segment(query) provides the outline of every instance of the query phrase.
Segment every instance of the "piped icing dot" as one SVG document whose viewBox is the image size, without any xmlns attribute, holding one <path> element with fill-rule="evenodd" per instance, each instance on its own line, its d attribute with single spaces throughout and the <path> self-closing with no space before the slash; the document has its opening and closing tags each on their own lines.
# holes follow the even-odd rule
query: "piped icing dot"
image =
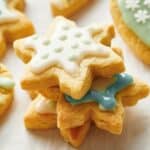
<svg viewBox="0 0 150 150">
<path fill-rule="evenodd" d="M 47 46 L 48 45 L 51 43 L 50 40 L 46 40 L 42 43 Z"/>
<path fill-rule="evenodd" d="M 99 108 L 106 111 L 109 110 L 113 110 L 117 105 L 116 94 L 120 91 L 133 83 L 133 78 L 129 75 L 125 73 L 121 73 L 123 74 L 118 74 L 113 77 L 113 79 L 114 81 L 109 83 L 104 89 L 98 88 L 101 86 L 101 82 L 96 81 L 98 86 L 99 83 L 99 86 L 93 87 L 80 99 L 75 99 L 67 95 L 65 95 L 65 97 L 66 101 L 67 101 L 73 105 L 77 105 L 85 103 L 94 102 L 96 102 L 99 106 Z"/>
<path fill-rule="evenodd" d="M 53 50 L 57 53 L 61 53 L 59 52 L 63 51 L 63 47 L 57 47 Z"/>
<path fill-rule="evenodd" d="M 54 101 L 48 99 L 47 101 L 46 99 L 41 97 L 41 98 L 35 105 L 35 109 L 37 113 L 42 114 L 56 114 L 56 102 L 52 102 Z"/>
<path fill-rule="evenodd" d="M 49 57 L 49 53 L 47 52 L 41 55 L 42 60 L 43 59 L 47 59 Z"/>
<path fill-rule="evenodd" d="M 9 9 L 11 8 L 9 8 L 6 0 L 0 0 L 0 23 L 10 22 L 18 20 L 18 15 L 13 11 Z"/>
<path fill-rule="evenodd" d="M 120 11 L 122 15 L 123 20 L 128 27 L 129 28 L 134 32 L 141 41 L 149 47 L 150 47 L 150 37 L 149 39 L 150 31 L 150 0 L 118 0 L 118 4 Z"/>
<path fill-rule="evenodd" d="M 64 69 L 66 72 L 70 73 L 74 73 L 80 71 L 79 66 L 80 68 L 79 62 L 81 62 L 86 56 L 107 57 L 108 57 L 111 50 L 110 48 L 100 43 L 95 42 L 92 36 L 92 33 L 90 32 L 85 28 L 80 28 L 69 22 L 64 20 L 60 20 L 56 25 L 55 30 L 52 35 L 52 36 L 45 38 L 47 37 L 40 37 L 36 40 L 33 40 L 33 39 L 29 37 L 22 40 L 22 45 L 26 48 L 31 47 L 35 50 L 35 54 L 29 64 L 29 66 L 32 72 L 37 74 L 42 72 L 50 67 L 55 66 L 59 66 L 59 67 Z M 49 55 L 48 59 L 42 59 L 41 61 L 41 54 L 49 51 Z M 50 44 L 46 45 L 48 46 L 43 45 L 43 41 L 45 41 L 46 40 L 50 40 Z M 64 30 L 64 26 L 68 26 L 69 30 L 65 31 Z M 86 45 L 82 42 L 85 41 L 83 40 L 88 41 Z M 78 37 L 74 36 L 77 34 Z M 79 35 L 82 34 L 81 36 Z"/>
<path fill-rule="evenodd" d="M 62 41 L 68 40 L 67 39 L 67 35 L 62 35 L 58 38 Z"/>
<path fill-rule="evenodd" d="M 78 43 L 75 43 L 71 45 L 71 48 L 76 49 L 80 46 L 79 45 Z"/>
<path fill-rule="evenodd" d="M 91 41 L 87 39 L 86 39 L 82 41 L 84 42 L 83 43 L 87 45 L 90 45 L 91 43 Z"/>
<path fill-rule="evenodd" d="M 77 32 L 76 34 L 75 32 L 75 37 L 79 38 L 83 35 L 82 34 L 81 32 Z"/>
<path fill-rule="evenodd" d="M 70 55 L 69 60 L 71 61 L 75 61 L 76 59 L 76 55 Z"/>
</svg>

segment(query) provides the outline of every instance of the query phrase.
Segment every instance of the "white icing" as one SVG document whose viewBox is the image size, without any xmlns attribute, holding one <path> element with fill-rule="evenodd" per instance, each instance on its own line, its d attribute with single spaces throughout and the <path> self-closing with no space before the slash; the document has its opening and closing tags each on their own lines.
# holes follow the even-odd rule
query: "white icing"
<svg viewBox="0 0 150 150">
<path fill-rule="evenodd" d="M 55 31 L 51 37 L 52 38 L 46 37 L 37 37 L 37 35 L 23 39 L 22 42 L 22 46 L 25 48 L 30 48 L 34 49 L 36 53 L 34 57 L 32 59 L 29 64 L 30 68 L 33 73 L 40 73 L 44 71 L 50 67 L 55 66 L 62 68 L 66 71 L 70 73 L 74 73 L 75 71 L 79 71 L 79 64 L 81 60 L 87 56 L 93 56 L 97 57 L 101 56 L 104 57 L 108 57 L 109 53 L 111 50 L 110 48 L 104 45 L 95 42 L 92 37 L 92 33 L 91 32 L 94 28 L 90 31 L 85 28 L 79 28 L 74 25 L 71 24 L 66 21 L 60 21 L 56 26 L 56 27 Z"/>
<path fill-rule="evenodd" d="M 143 24 L 148 22 L 150 19 L 150 9 L 149 11 L 150 5 L 150 0 L 125 0 L 125 7 L 129 10 L 131 10 L 131 13 L 132 11 L 136 22 L 139 23 L 143 23 Z"/>
<path fill-rule="evenodd" d="M 150 0 L 145 0 L 144 3 L 145 6 L 149 6 L 147 7 L 150 8 Z"/>
<path fill-rule="evenodd" d="M 42 114 L 56 114 L 56 102 L 54 102 L 48 99 L 47 101 L 44 97 L 40 97 L 42 98 L 35 104 L 35 109 L 37 113 Z"/>
<path fill-rule="evenodd" d="M 147 10 L 138 10 L 134 15 L 135 18 L 138 23 L 146 23 L 147 20 L 150 19 L 150 15 L 149 15 Z"/>
<path fill-rule="evenodd" d="M 18 19 L 17 16 L 17 14 L 13 11 L 12 11 L 8 8 L 6 0 L 0 0 L 0 23 L 10 22 L 15 21 Z"/>
<path fill-rule="evenodd" d="M 129 9 L 134 10 L 140 7 L 140 0 L 126 0 L 125 2 L 126 4 L 126 8 Z"/>
</svg>

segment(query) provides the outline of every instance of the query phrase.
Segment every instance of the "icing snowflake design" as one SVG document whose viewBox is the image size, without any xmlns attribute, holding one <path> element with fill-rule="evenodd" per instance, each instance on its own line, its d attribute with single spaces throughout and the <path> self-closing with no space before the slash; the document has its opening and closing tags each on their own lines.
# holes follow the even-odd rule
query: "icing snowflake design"
<svg viewBox="0 0 150 150">
<path fill-rule="evenodd" d="M 134 15 L 135 18 L 138 23 L 146 23 L 146 22 L 150 17 L 150 15 L 149 15 L 147 10 L 138 10 Z"/>
<path fill-rule="evenodd" d="M 134 10 L 138 8 L 139 8 L 139 6 L 140 0 L 126 0 L 125 2 L 127 10 L 128 9 Z"/>
<path fill-rule="evenodd" d="M 150 11 L 147 9 L 150 8 L 150 0 L 142 0 L 144 1 L 140 0 L 125 0 L 125 7 L 133 12 L 133 17 L 134 17 L 136 22 L 138 23 L 142 23 L 143 24 L 147 22 L 150 18 Z"/>
<path fill-rule="evenodd" d="M 96 26 L 95 25 L 92 29 L 91 27 L 85 28 L 78 28 L 78 27 L 67 22 L 68 21 L 61 20 L 61 21 L 57 23 L 55 30 L 55 31 L 51 37 L 39 37 L 35 36 L 26 38 L 23 41 L 23 46 L 26 48 L 33 48 L 36 52 L 35 56 L 32 59 L 29 64 L 30 68 L 33 73 L 40 73 L 52 66 L 56 66 L 62 68 L 66 71 L 70 73 L 74 73 L 75 71 L 79 70 L 79 66 L 82 59 L 89 56 L 100 57 L 108 57 L 110 50 L 111 52 L 110 48 L 99 43 L 95 42 L 92 36 L 93 32 L 97 30 Z M 99 27 L 100 29 L 99 30 L 101 31 L 101 27 Z"/>
<path fill-rule="evenodd" d="M 0 0 L 0 22 L 6 22 L 13 21 L 17 19 L 17 14 L 13 12 L 10 10 L 9 9 L 7 5 L 7 4 L 6 0 Z"/>
<path fill-rule="evenodd" d="M 144 5 L 148 7 L 149 9 L 150 7 L 150 0 L 145 0 L 144 3 Z"/>
</svg>

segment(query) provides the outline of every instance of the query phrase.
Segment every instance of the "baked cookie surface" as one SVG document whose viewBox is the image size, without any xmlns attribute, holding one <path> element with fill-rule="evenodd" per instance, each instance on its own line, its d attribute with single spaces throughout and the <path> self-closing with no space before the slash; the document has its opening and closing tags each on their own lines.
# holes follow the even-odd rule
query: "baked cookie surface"
<svg viewBox="0 0 150 150">
<path fill-rule="evenodd" d="M 76 147 L 82 143 L 86 136 L 90 128 L 91 123 L 93 123 L 99 128 L 107 131 L 113 134 L 120 134 L 122 130 L 123 126 L 123 122 L 125 113 L 123 108 L 127 106 L 132 106 L 136 104 L 139 100 L 149 94 L 149 87 L 144 83 L 136 79 L 134 79 L 130 76 L 126 74 L 121 74 L 120 79 L 112 78 L 99 78 L 94 81 L 91 88 L 98 92 L 99 91 L 106 93 L 105 98 L 107 97 L 107 101 L 109 101 L 108 98 L 110 98 L 113 92 L 119 89 L 117 93 L 114 95 L 116 104 L 115 106 L 111 105 L 111 109 L 106 108 L 102 103 L 103 98 L 95 94 L 88 98 L 88 102 L 84 97 L 84 102 L 80 100 L 74 100 L 70 101 L 66 95 L 60 92 L 60 97 L 56 100 L 48 99 L 40 95 L 34 100 L 32 101 L 28 110 L 25 116 L 25 126 L 30 129 L 38 129 L 42 130 L 50 128 L 57 127 L 60 131 L 61 135 L 64 137 L 65 141 L 70 143 Z M 125 85 L 121 88 L 118 87 L 118 81 L 123 85 L 119 84 L 119 86 Z M 99 98 L 100 102 L 94 101 Z M 110 101 L 114 101 L 112 97 Z M 101 102 L 101 106 L 99 105 Z"/>
<path fill-rule="evenodd" d="M 59 16 L 59 15 L 67 17 L 69 17 L 78 11 L 89 3 L 89 0 L 79 0 L 81 1 L 77 0 L 68 0 L 70 1 L 66 0 L 52 0 L 50 1 L 51 3 L 51 9 L 54 16 Z"/>
<path fill-rule="evenodd" d="M 150 64 L 150 58 L 149 60 L 150 54 L 150 40 L 149 36 L 150 32 L 149 28 L 150 24 L 150 12 L 149 1 L 145 0 L 137 0 L 136 2 L 133 0 L 111 0 L 111 13 L 115 24 L 122 37 L 125 41 L 127 44 L 144 63 L 149 64 Z"/>
<path fill-rule="evenodd" d="M 19 38 L 24 37 L 28 35 L 30 35 L 34 33 L 34 29 L 32 24 L 30 20 L 19 10 L 23 10 L 24 6 L 25 5 L 24 0 L 0 0 L 0 36 L 0 58 L 3 57 L 6 51 L 7 44 L 11 43 L 15 40 Z"/>
<path fill-rule="evenodd" d="M 87 91 L 90 87 L 93 79 L 96 76 L 110 77 L 115 74 L 124 71 L 124 64 L 122 58 L 118 55 L 114 51 L 111 47 L 101 43 L 101 41 L 108 44 L 109 42 L 105 40 L 106 35 L 102 33 L 107 33 L 107 31 L 103 32 L 103 28 L 98 25 L 94 25 L 82 28 L 76 27 L 75 23 L 62 17 L 57 17 L 53 22 L 50 27 L 49 32 L 44 37 L 34 36 L 19 40 L 15 41 L 14 46 L 16 53 L 27 65 L 27 72 L 26 77 L 22 79 L 21 83 L 23 88 L 29 90 L 35 90 L 39 91 L 42 89 L 46 89 L 53 86 L 59 86 L 62 92 L 67 93 L 75 98 L 79 98 L 83 96 Z M 111 36 L 107 38 L 111 38 Z"/>
<path fill-rule="evenodd" d="M 13 100 L 13 94 L 14 82 L 11 75 L 4 65 L 0 64 L 0 117 L 2 117 L 7 111 L 11 104 Z"/>
</svg>

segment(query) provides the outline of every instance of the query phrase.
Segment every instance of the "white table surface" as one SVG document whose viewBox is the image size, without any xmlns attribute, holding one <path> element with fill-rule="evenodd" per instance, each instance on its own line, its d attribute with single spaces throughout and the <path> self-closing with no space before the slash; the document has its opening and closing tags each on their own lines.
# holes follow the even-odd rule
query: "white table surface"
<svg viewBox="0 0 150 150">
<path fill-rule="evenodd" d="M 9 68 L 13 75 L 16 82 L 15 93 L 15 98 L 12 106 L 5 118 L 0 121 L 0 150 L 71 150 L 75 149 L 68 144 L 64 142 L 57 129 L 49 130 L 45 132 L 39 131 L 29 131 L 25 129 L 23 122 L 23 116 L 30 102 L 30 99 L 26 92 L 21 89 L 19 83 L 20 79 L 24 72 L 24 65 L 15 55 L 12 49 L 10 48 L 2 62 Z M 104 131 L 97 129 L 93 126 L 88 135 L 85 141 L 79 149 L 82 150 L 142 150 L 150 150 L 150 96 L 142 101 L 134 107 L 126 109 L 126 113 L 125 117 L 123 133 L 119 136 L 112 135 Z M 93 4 L 85 9 L 77 15 L 72 18 L 82 25 L 87 25 L 90 23 L 95 22 L 110 23 L 112 22 L 111 17 L 109 11 L 109 5 L 108 0 L 96 0 Z M 48 27 L 52 19 L 49 8 L 49 0 L 27 0 L 26 12 L 33 22 L 35 26 L 38 33 L 44 33 Z M 123 50 L 126 64 L 128 72 L 140 78 L 150 84 L 150 67 L 146 66 L 132 54 L 122 40 L 118 36 L 117 42 Z"/>
</svg>

